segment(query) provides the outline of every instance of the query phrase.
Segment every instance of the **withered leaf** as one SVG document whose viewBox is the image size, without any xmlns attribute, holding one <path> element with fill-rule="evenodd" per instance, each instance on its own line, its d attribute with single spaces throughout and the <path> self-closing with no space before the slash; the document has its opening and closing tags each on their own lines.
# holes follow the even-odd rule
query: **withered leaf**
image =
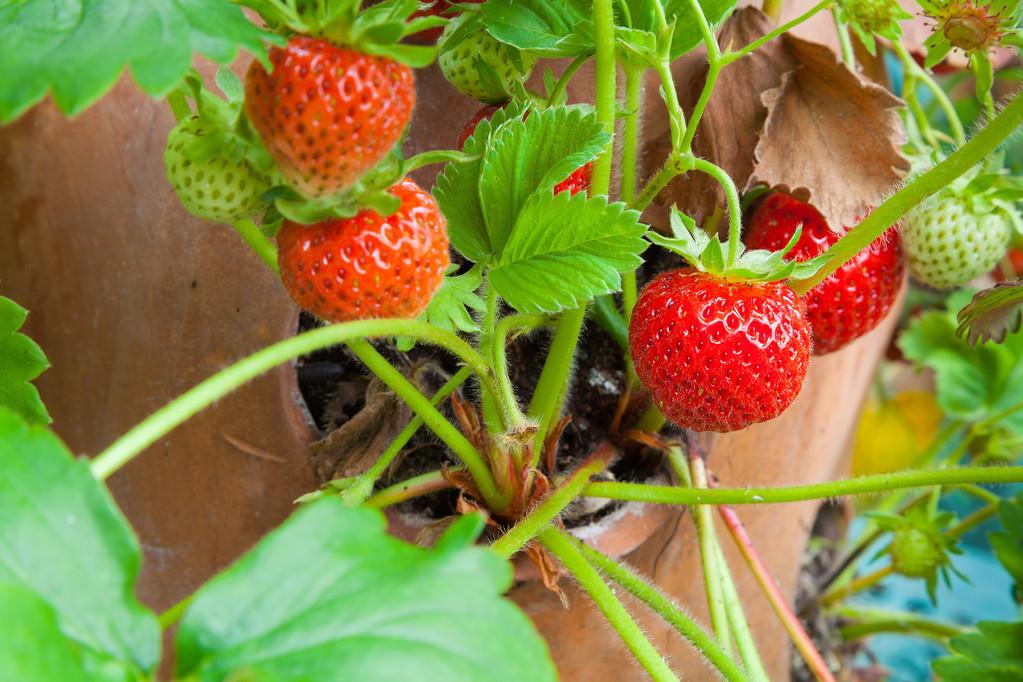
<svg viewBox="0 0 1023 682">
<path fill-rule="evenodd" d="M 997 343 L 1002 343 L 1008 334 L 1019 331 L 1023 322 L 1023 281 L 1000 283 L 991 288 L 978 292 L 969 303 L 957 315 L 958 322 L 957 335 L 966 336 L 970 345 L 993 340 Z"/>
<path fill-rule="evenodd" d="M 903 103 L 881 86 L 851 72 L 828 47 L 786 35 L 783 40 L 788 51 L 801 65 L 785 75 L 779 87 L 770 90 L 761 95 L 768 114 L 756 151 L 754 170 L 745 188 L 765 184 L 787 191 L 814 204 L 833 228 L 852 225 L 882 200 L 910 167 L 898 150 L 905 138 L 897 110 Z"/>
<path fill-rule="evenodd" d="M 698 156 L 709 160 L 726 170 L 741 188 L 753 172 L 754 151 L 768 112 L 758 95 L 779 85 L 784 74 L 796 68 L 797 63 L 779 39 L 768 43 L 750 55 L 726 67 L 720 74 L 693 141 L 693 151 Z M 700 222 L 725 204 L 724 194 L 719 184 L 706 174 L 691 172 L 674 180 L 662 194 L 661 201 L 678 205 L 681 210 Z M 723 48 L 740 49 L 774 29 L 773 21 L 756 7 L 744 7 L 733 14 L 723 25 L 719 34 L 719 43 Z M 690 117 L 706 81 L 707 65 L 704 51 L 695 67 L 697 72 L 688 74 L 675 72 L 683 107 Z M 665 158 L 670 150 L 670 142 L 666 144 L 655 157 L 659 160 Z"/>
</svg>

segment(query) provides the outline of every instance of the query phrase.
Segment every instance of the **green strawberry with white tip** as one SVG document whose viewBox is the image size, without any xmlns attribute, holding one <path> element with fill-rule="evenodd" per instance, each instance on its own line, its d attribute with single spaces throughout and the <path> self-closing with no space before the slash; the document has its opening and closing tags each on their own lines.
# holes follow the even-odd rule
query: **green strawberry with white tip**
<svg viewBox="0 0 1023 682">
<path fill-rule="evenodd" d="M 190 117 L 179 122 L 169 135 L 164 160 L 167 177 L 182 204 L 193 215 L 216 223 L 233 223 L 252 216 L 267 205 L 261 199 L 261 195 L 269 189 L 269 184 L 260 173 L 256 172 L 244 158 L 234 161 L 225 155 L 204 153 L 204 132 L 198 117 Z"/>
<path fill-rule="evenodd" d="M 535 58 L 520 52 L 512 46 L 502 44 L 485 31 L 476 14 L 466 13 L 449 23 L 439 42 L 440 51 L 438 62 L 445 77 L 454 87 L 464 94 L 486 103 L 500 103 L 508 100 L 528 77 L 535 63 Z"/>
<path fill-rule="evenodd" d="M 902 221 L 904 245 L 911 275 L 923 284 L 940 289 L 961 286 L 993 269 L 1006 253 L 1013 231 L 1020 229 L 1021 219 L 1013 204 L 1023 195 L 1019 180 L 997 172 L 975 173 L 956 181 L 908 213 Z"/>
</svg>

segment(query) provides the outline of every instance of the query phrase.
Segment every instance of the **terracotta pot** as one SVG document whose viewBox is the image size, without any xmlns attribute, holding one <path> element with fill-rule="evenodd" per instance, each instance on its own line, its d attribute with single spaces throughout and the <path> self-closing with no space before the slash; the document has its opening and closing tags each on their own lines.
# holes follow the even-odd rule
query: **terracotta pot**
<svg viewBox="0 0 1023 682">
<path fill-rule="evenodd" d="M 26 330 L 43 346 L 54 366 L 37 381 L 59 433 L 76 452 L 95 454 L 153 410 L 226 365 L 296 331 L 296 310 L 274 277 L 230 230 L 191 219 L 178 204 L 164 178 L 161 156 L 172 118 L 165 105 L 148 100 L 125 81 L 95 107 L 69 123 L 47 104 L 0 132 L 0 289 L 32 311 Z M 316 486 L 306 456 L 293 367 L 278 368 L 222 400 L 157 443 L 110 480 L 112 490 L 140 536 L 145 553 L 139 596 L 159 611 L 174 603 L 237 557 L 290 513 L 294 498 Z M 807 387 L 793 408 L 779 420 L 713 441 L 711 465 L 726 485 L 798 483 L 830 478 L 840 467 L 844 445 L 875 362 L 886 343 L 889 325 L 837 355 L 814 361 Z M 640 677 L 616 637 L 584 600 L 574 595 L 568 612 L 539 585 L 522 584 L 512 594 L 544 630 L 565 680 L 619 680 Z M 701 618 L 703 600 L 691 528 L 674 509 L 625 507 L 611 530 L 589 530 L 624 551 L 635 542 L 630 559 Z M 739 510 L 766 560 L 790 596 L 816 505 L 808 503 Z M 455 95 L 434 69 L 419 75 L 419 101 L 409 151 L 448 145 L 478 104 Z M 786 677 L 787 653 L 783 635 L 747 575 L 739 570 L 739 584 L 773 680 Z M 644 616 L 644 626 L 688 679 L 707 675 L 706 667 L 660 624 Z M 418 179 L 429 182 L 429 168 Z"/>
</svg>

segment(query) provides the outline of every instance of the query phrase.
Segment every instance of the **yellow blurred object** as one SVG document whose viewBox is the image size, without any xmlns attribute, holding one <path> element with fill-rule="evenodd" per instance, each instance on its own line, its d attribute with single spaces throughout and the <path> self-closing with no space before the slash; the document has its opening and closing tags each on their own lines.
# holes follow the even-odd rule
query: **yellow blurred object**
<svg viewBox="0 0 1023 682">
<path fill-rule="evenodd" d="M 862 412 L 856 434 L 853 455 L 852 471 L 855 476 L 886 473 L 910 468 L 933 442 L 938 432 L 943 416 L 932 393 L 923 391 L 908 390 L 899 393 L 887 400 L 870 399 Z"/>
</svg>

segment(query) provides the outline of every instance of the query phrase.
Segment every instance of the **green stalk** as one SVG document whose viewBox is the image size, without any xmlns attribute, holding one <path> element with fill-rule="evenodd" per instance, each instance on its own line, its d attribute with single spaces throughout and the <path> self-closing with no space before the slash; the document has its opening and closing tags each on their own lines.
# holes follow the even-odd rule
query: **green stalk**
<svg viewBox="0 0 1023 682">
<path fill-rule="evenodd" d="M 839 631 L 845 641 L 857 640 L 877 633 L 897 633 L 922 636 L 942 640 L 948 639 L 964 632 L 963 628 L 955 625 L 927 619 L 917 614 L 906 612 L 898 612 L 881 609 L 842 607 L 832 612 L 844 619 L 856 621 L 839 627 Z"/>
<path fill-rule="evenodd" d="M 832 0 L 823 0 L 800 16 L 778 27 L 739 50 L 722 54 L 722 63 L 727 65 L 752 53 L 767 43 L 782 35 L 811 18 L 821 11 L 831 6 Z"/>
<path fill-rule="evenodd" d="M 914 179 L 884 202 L 855 228 L 849 232 L 826 252 L 830 260 L 817 274 L 810 278 L 791 282 L 792 288 L 801 294 L 807 292 L 868 246 L 914 207 L 946 186 L 982 161 L 1012 134 L 1023 121 L 1023 96 L 1017 94 L 989 123 L 970 140 L 937 165 Z"/>
<path fill-rule="evenodd" d="M 444 476 L 444 471 L 438 470 L 417 476 L 384 489 L 378 492 L 365 501 L 365 506 L 372 508 L 381 509 L 398 504 L 407 500 L 434 492 L 447 489 L 453 487 Z M 452 467 L 448 471 L 452 473 L 463 470 L 463 467 Z"/>
<path fill-rule="evenodd" d="M 486 292 L 486 305 L 483 323 L 479 337 L 479 347 L 490 367 L 496 367 L 495 358 L 497 340 L 494 333 L 496 323 L 498 296 L 495 288 L 488 286 Z M 503 390 L 493 395 L 483 392 L 481 399 L 481 406 L 485 424 L 490 434 L 503 432 L 506 426 L 510 425 L 512 419 L 511 415 L 516 411 L 517 402 L 510 403 L 501 408 Z M 500 377 L 498 372 L 498 382 Z M 508 419 L 503 418 L 507 415 Z"/>
<path fill-rule="evenodd" d="M 754 682 L 770 682 L 770 681 L 756 646 L 742 607 L 742 601 L 737 592 L 719 543 L 715 548 L 717 561 L 722 579 L 722 586 L 724 593 L 726 610 L 731 631 L 735 639 L 739 655 L 748 673 L 748 678 Z"/>
<path fill-rule="evenodd" d="M 960 118 L 948 96 L 927 70 L 920 66 L 900 42 L 895 41 L 891 43 L 893 49 L 904 65 L 906 71 L 912 71 L 932 94 L 948 121 L 957 146 L 966 143 L 966 135 Z"/>
<path fill-rule="evenodd" d="M 565 92 L 570 82 L 574 77 L 578 71 L 585 63 L 589 57 L 585 55 L 580 55 L 573 60 L 562 74 L 550 95 L 547 103 L 552 106 L 558 102 Z"/>
<path fill-rule="evenodd" d="M 526 516 L 491 545 L 491 549 L 505 557 L 511 557 L 552 523 L 568 505 L 578 498 L 581 491 L 589 482 L 592 477 L 607 468 L 609 461 L 607 457 L 595 456 L 583 464 L 566 480 L 551 492 Z"/>
<path fill-rule="evenodd" d="M 840 45 L 840 50 L 843 62 L 850 69 L 856 72 L 856 59 L 848 29 L 844 21 L 839 7 L 836 4 L 832 9 L 833 18 Z"/>
<path fill-rule="evenodd" d="M 485 459 L 462 433 L 450 423 L 412 383 L 396 369 L 365 339 L 354 339 L 347 342 L 350 349 L 381 381 L 397 394 L 452 451 L 464 463 L 478 485 L 488 505 L 498 511 L 504 508 L 511 497 L 511 491 L 503 491 L 499 489 Z"/>
<path fill-rule="evenodd" d="M 696 648 L 699 653 L 713 666 L 722 677 L 730 682 L 746 682 L 747 678 L 744 672 L 722 647 L 676 604 L 642 577 L 628 568 L 579 540 L 572 537 L 573 543 L 587 561 L 602 573 L 623 587 L 660 616 Z"/>
<path fill-rule="evenodd" d="M 640 98 L 644 69 L 630 65 L 625 68 L 626 81 L 625 96 L 625 112 L 621 164 L 620 200 L 631 205 L 636 196 L 637 186 L 637 169 L 640 114 Z M 637 278 L 635 270 L 624 274 L 622 280 L 622 291 L 623 305 L 626 322 L 630 319 L 638 295 Z"/>
<path fill-rule="evenodd" d="M 724 588 L 723 570 L 728 569 L 719 562 L 717 553 L 719 548 L 710 507 L 702 505 L 692 507 L 693 517 L 698 535 L 700 556 L 705 586 L 707 602 L 712 625 L 716 638 L 726 652 L 731 652 L 732 648 L 728 613 Z M 706 478 L 702 462 L 699 457 L 690 457 L 691 479 L 696 487 L 705 487 Z M 699 481 L 704 481 L 704 486 L 700 486 Z"/>
<path fill-rule="evenodd" d="M 628 353 L 629 347 L 628 343 L 629 327 L 626 319 L 618 309 L 612 296 L 601 296 L 595 302 L 593 308 L 594 319 L 613 339 L 624 352 Z M 633 288 L 635 285 L 635 273 L 631 273 L 633 280 Z"/>
<path fill-rule="evenodd" d="M 424 424 L 424 418 L 417 414 L 397 436 L 368 470 L 353 481 L 341 495 L 341 499 L 350 507 L 361 505 L 370 496 L 377 482 L 401 451 Z M 445 401 L 471 374 L 471 368 L 463 367 L 438 390 L 431 399 L 431 403 L 435 408 Z"/>
<path fill-rule="evenodd" d="M 678 173 L 672 158 L 669 159 L 653 178 L 648 182 L 637 199 L 630 204 L 630 208 L 637 210 L 641 212 L 647 208 L 668 184 Z"/>
<path fill-rule="evenodd" d="M 243 240 L 268 266 L 275 273 L 279 274 L 278 255 L 276 245 L 250 220 L 245 219 L 234 224 L 234 230 L 241 236 Z"/>
<path fill-rule="evenodd" d="M 887 565 L 868 574 L 855 579 L 846 584 L 831 590 L 819 597 L 818 602 L 823 608 L 842 601 L 857 593 L 874 586 L 894 573 L 894 565 Z"/>
<path fill-rule="evenodd" d="M 507 337 L 512 330 L 529 330 L 536 329 L 546 323 L 546 317 L 538 314 L 520 314 L 503 318 L 497 325 L 494 333 L 493 352 L 493 365 L 497 373 L 497 379 L 501 396 L 507 408 L 510 412 L 510 425 L 521 425 L 524 419 L 509 375 L 506 354 Z"/>
<path fill-rule="evenodd" d="M 655 682 L 677 682 L 678 678 L 647 638 L 623 605 L 593 567 L 587 561 L 565 533 L 554 528 L 546 528 L 538 538 L 550 552 L 554 554 L 591 598 L 610 624 L 616 631 L 641 665 Z"/>
<path fill-rule="evenodd" d="M 586 315 L 586 305 L 577 309 L 566 311 L 561 316 L 528 411 L 529 416 L 540 422 L 534 447 L 541 448 L 550 428 L 558 419 L 567 393 L 573 358 Z M 595 34 L 596 54 L 595 60 L 596 116 L 611 138 L 604 152 L 595 160 L 591 190 L 593 195 L 608 195 L 614 148 L 613 142 L 616 112 L 615 26 L 612 0 L 593 0 L 593 22 Z"/>
<path fill-rule="evenodd" d="M 719 488 L 705 490 L 685 489 L 669 486 L 613 482 L 592 482 L 583 492 L 584 496 L 662 504 L 690 505 L 705 504 L 765 504 L 824 499 L 852 495 L 879 494 L 901 489 L 970 483 L 984 483 L 995 484 L 1023 482 L 1023 466 L 999 467 L 964 467 L 935 470 L 911 470 L 888 474 L 873 475 L 807 485 L 779 487 Z"/>
<path fill-rule="evenodd" d="M 193 116 L 193 112 L 189 106 L 185 95 L 180 89 L 176 89 L 167 95 L 166 100 L 178 122 Z"/>
<path fill-rule="evenodd" d="M 362 338 L 375 338 L 395 336 L 408 336 L 420 341 L 442 347 L 461 359 L 479 375 L 485 376 L 483 384 L 496 387 L 496 380 L 481 356 L 458 336 L 422 322 L 399 319 L 379 319 L 343 323 L 315 329 L 277 343 L 253 354 L 205 380 L 152 414 L 119 438 L 91 461 L 92 472 L 99 480 L 104 480 L 141 452 L 188 419 L 241 386 L 279 364 L 327 347 Z"/>
<path fill-rule="evenodd" d="M 724 170 L 712 163 L 703 159 L 696 159 L 694 168 L 714 178 L 724 190 L 729 214 L 728 249 L 726 266 L 732 266 L 738 256 L 738 248 L 741 238 L 741 221 L 742 215 L 740 201 L 736 185 L 728 174 Z"/>
<path fill-rule="evenodd" d="M 1000 506 L 1000 499 L 999 502 L 988 505 L 970 514 L 956 525 L 947 531 L 947 535 L 951 537 L 960 537 L 974 528 L 980 525 L 997 514 Z"/>
</svg>

